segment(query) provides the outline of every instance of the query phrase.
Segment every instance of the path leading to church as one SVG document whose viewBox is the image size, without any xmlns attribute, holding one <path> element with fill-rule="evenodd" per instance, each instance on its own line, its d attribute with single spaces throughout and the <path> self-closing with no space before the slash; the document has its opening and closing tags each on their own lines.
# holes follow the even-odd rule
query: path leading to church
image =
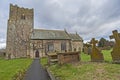
<svg viewBox="0 0 120 80">
<path fill-rule="evenodd" d="M 26 73 L 25 78 L 24 76 L 24 80 L 50 80 L 49 76 L 48 75 L 48 74 L 45 69 L 44 70 L 40 63 L 40 60 L 38 59 L 34 59 L 34 60 L 31 65 L 27 72 Z"/>
</svg>

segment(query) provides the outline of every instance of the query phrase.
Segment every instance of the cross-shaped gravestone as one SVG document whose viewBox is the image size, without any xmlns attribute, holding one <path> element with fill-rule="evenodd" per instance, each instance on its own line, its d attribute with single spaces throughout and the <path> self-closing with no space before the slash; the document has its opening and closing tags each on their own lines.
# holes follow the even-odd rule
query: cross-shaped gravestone
<svg viewBox="0 0 120 80">
<path fill-rule="evenodd" d="M 114 30 L 113 33 L 114 34 L 110 36 L 110 39 L 113 39 L 114 38 L 116 42 L 116 43 L 120 43 L 119 40 L 120 42 L 120 32 L 119 34 L 117 30 Z"/>
<path fill-rule="evenodd" d="M 111 54 L 113 62 L 118 63 L 120 63 L 120 32 L 119 34 L 117 30 L 114 30 L 113 33 L 114 34 L 110 36 L 110 39 L 114 39 L 113 38 L 115 39 L 115 44 L 113 48 L 113 52 L 112 50 Z"/>
<path fill-rule="evenodd" d="M 92 38 L 91 42 L 90 42 L 92 45 L 92 50 L 91 57 L 91 61 L 96 62 L 100 62 L 104 60 L 103 55 L 100 50 L 96 47 L 96 43 L 98 43 L 97 39 L 96 41 L 95 38 Z"/>
<path fill-rule="evenodd" d="M 92 38 L 91 43 L 92 45 L 93 43 L 93 47 L 96 47 L 96 45 L 98 42 L 99 41 L 94 39 L 96 38 Z"/>
</svg>

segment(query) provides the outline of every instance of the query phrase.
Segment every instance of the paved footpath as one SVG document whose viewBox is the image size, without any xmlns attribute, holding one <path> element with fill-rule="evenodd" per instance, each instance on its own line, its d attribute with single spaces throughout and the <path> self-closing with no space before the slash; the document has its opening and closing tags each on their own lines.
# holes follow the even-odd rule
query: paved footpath
<svg viewBox="0 0 120 80">
<path fill-rule="evenodd" d="M 34 60 L 31 65 L 27 72 L 26 73 L 25 78 L 24 76 L 24 80 L 50 80 L 49 76 L 48 75 L 48 74 L 45 69 L 44 70 L 40 63 L 40 59 L 34 59 Z"/>
</svg>

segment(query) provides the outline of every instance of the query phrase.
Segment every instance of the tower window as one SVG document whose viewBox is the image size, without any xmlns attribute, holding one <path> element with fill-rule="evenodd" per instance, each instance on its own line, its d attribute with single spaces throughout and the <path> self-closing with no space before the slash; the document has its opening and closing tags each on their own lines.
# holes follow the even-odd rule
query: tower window
<svg viewBox="0 0 120 80">
<path fill-rule="evenodd" d="M 25 15 L 23 13 L 21 16 L 21 19 L 25 20 Z"/>
</svg>

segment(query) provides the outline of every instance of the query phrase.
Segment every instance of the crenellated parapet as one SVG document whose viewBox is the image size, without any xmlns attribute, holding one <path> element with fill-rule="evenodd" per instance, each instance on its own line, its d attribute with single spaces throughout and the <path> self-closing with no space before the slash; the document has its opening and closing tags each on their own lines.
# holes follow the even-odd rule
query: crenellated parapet
<svg viewBox="0 0 120 80">
<path fill-rule="evenodd" d="M 9 15 L 10 13 L 9 18 L 10 19 L 17 20 L 22 18 L 23 16 L 23 20 L 25 15 L 25 19 L 31 20 L 32 18 L 33 20 L 34 15 L 33 17 L 34 13 L 34 10 L 32 9 L 20 7 L 16 5 L 10 4 L 10 10 Z"/>
</svg>

